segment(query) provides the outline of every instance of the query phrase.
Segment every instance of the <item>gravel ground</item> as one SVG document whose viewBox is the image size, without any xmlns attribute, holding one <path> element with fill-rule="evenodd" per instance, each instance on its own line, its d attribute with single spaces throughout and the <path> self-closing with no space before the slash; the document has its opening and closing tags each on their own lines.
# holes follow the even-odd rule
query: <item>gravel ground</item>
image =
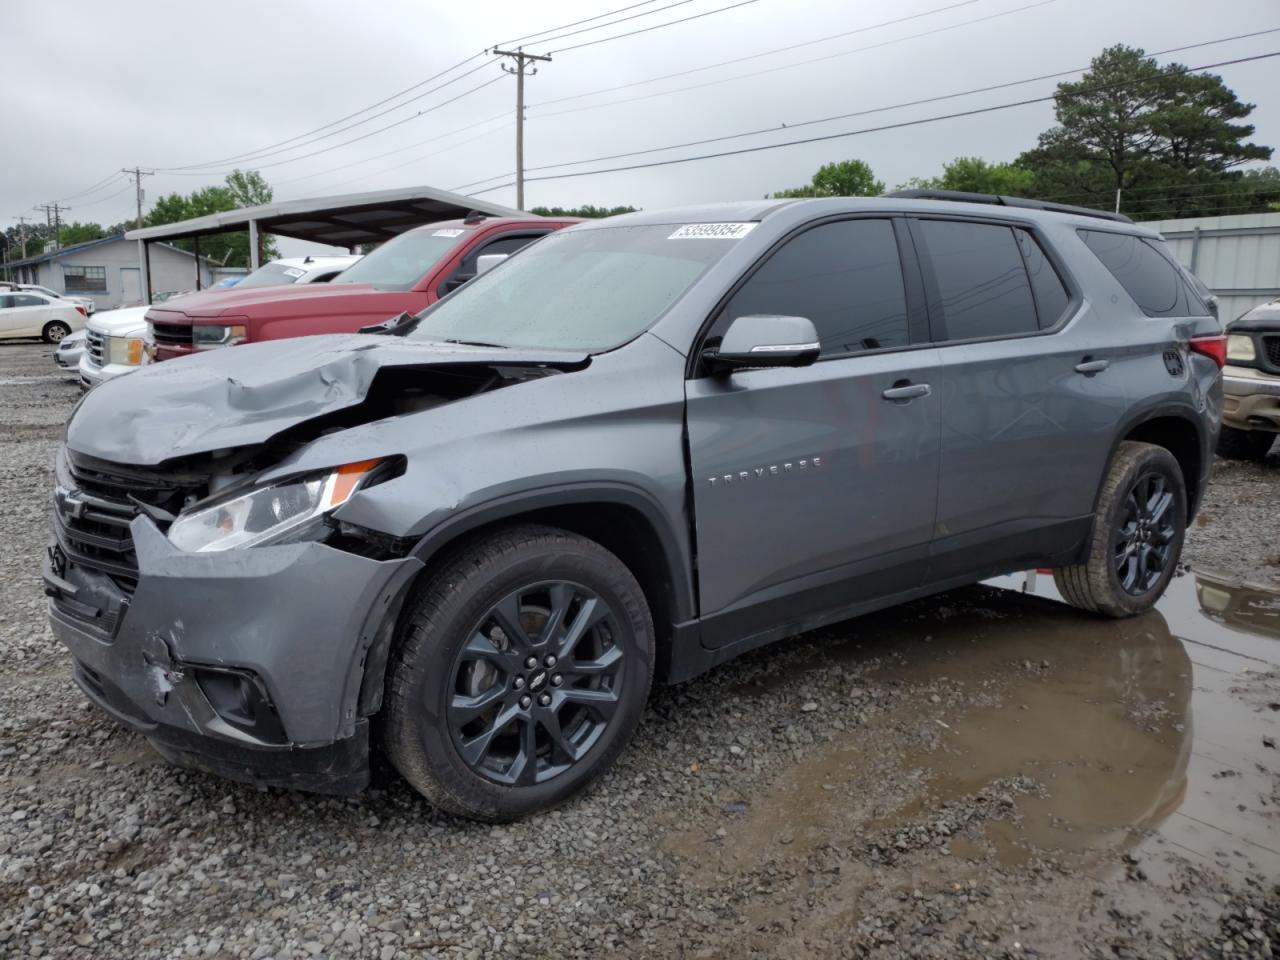
<svg viewBox="0 0 1280 960">
<path fill-rule="evenodd" d="M 78 390 L 52 378 L 48 347 L 0 344 L 0 583 L 0 957 L 272 958 L 589 957 L 608 951 L 636 957 L 1237 957 L 1270 957 L 1280 946 L 1274 819 L 1280 811 L 1272 718 L 1280 708 L 1280 672 L 1219 671 L 1239 683 L 1219 693 L 1250 753 L 1192 745 L 1191 703 L 1204 695 L 1173 613 L 1114 624 L 1088 619 L 1044 600 L 979 586 L 856 621 L 753 654 L 693 682 L 656 691 L 636 740 L 598 787 L 558 810 L 513 826 L 481 826 L 441 816 L 381 765 L 367 794 L 347 800 L 247 788 L 168 767 L 146 745 L 83 701 L 46 626 L 38 572 L 46 535 L 52 454 Z M 1220 464 L 1189 558 L 1256 581 L 1274 577 L 1280 464 L 1260 468 Z M 1171 809 L 1229 800 L 1242 811 L 1227 835 L 1262 838 L 1249 847 L 1178 830 Z M 1190 577 L 1177 583 L 1194 610 Z"/>
</svg>

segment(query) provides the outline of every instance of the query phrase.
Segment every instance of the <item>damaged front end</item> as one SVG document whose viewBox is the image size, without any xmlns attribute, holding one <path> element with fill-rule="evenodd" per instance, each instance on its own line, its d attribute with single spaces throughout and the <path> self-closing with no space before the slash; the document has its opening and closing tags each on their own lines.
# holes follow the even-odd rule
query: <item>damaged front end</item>
<svg viewBox="0 0 1280 960">
<path fill-rule="evenodd" d="M 368 778 L 368 718 L 381 707 L 383 669 L 401 604 L 422 565 L 407 541 L 336 519 L 335 510 L 362 490 L 401 477 L 405 458 L 394 453 L 317 472 L 291 473 L 286 464 L 316 439 L 369 423 L 425 410 L 557 371 L 539 361 L 493 363 L 497 357 L 365 348 L 366 336 L 354 344 L 293 346 L 298 351 L 328 357 L 306 372 L 284 361 L 249 385 L 201 358 L 157 367 L 143 409 L 128 397 L 151 370 L 107 384 L 77 410 L 57 462 L 53 535 L 43 569 L 53 632 L 72 654 L 75 680 L 92 702 L 147 738 L 172 762 L 243 781 L 333 793 L 362 790 Z M 189 371 L 175 379 L 165 369 Z"/>
</svg>

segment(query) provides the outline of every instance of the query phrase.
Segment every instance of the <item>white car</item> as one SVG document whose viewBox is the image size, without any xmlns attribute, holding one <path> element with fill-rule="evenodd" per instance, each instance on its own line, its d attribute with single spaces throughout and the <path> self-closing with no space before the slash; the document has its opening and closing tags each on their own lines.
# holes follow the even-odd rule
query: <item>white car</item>
<svg viewBox="0 0 1280 960">
<path fill-rule="evenodd" d="M 41 294 L 56 299 L 65 300 L 84 307 L 87 315 L 92 315 L 96 309 L 96 303 L 92 298 L 60 293 L 44 286 L 35 284 L 24 284 L 7 281 L 0 281 L 0 293 L 11 291 L 26 291 Z"/>
<path fill-rule="evenodd" d="M 81 387 L 87 390 L 103 382 L 131 372 L 147 362 L 144 339 L 147 329 L 145 318 L 149 306 L 143 305 L 101 312 L 91 318 L 85 328 L 86 344 L 78 366 Z"/>
<path fill-rule="evenodd" d="M 358 254 L 335 256 L 313 256 L 280 258 L 267 263 L 238 281 L 233 288 L 239 290 L 252 287 L 328 282 L 361 258 Z"/>
<path fill-rule="evenodd" d="M 8 338 L 25 337 L 39 337 L 47 343 L 55 344 L 71 333 L 84 327 L 86 316 L 85 308 L 62 299 L 24 290 L 2 290 L 0 294 L 0 337 Z"/>
<path fill-rule="evenodd" d="M 78 377 L 79 362 L 85 348 L 85 331 L 81 329 L 66 336 L 59 342 L 54 354 L 55 362 L 59 370 Z"/>
</svg>

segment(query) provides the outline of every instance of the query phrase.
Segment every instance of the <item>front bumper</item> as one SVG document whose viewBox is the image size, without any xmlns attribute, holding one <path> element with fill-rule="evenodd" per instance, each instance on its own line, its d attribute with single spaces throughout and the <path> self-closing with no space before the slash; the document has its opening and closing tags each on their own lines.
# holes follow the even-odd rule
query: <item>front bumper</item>
<svg viewBox="0 0 1280 960">
<path fill-rule="evenodd" d="M 77 372 L 83 352 L 83 347 L 64 350 L 56 350 L 54 354 L 55 362 L 60 369 L 70 372 Z"/>
<path fill-rule="evenodd" d="M 85 389 L 89 389 L 101 383 L 133 372 L 141 368 L 137 365 L 119 364 L 110 363 L 100 366 L 90 363 L 87 352 L 78 364 L 78 371 L 81 387 Z"/>
<path fill-rule="evenodd" d="M 1244 430 L 1280 431 L 1280 377 L 1250 368 L 1227 366 L 1223 375 L 1224 406 L 1222 420 L 1225 425 Z"/>
<path fill-rule="evenodd" d="M 366 655 L 421 562 L 410 558 L 377 562 L 313 542 L 197 555 L 176 549 L 148 517 L 137 516 L 130 525 L 138 566 L 136 586 L 130 591 L 114 578 L 68 558 L 68 546 L 56 537 L 43 568 L 52 632 L 73 654 L 75 679 L 92 701 L 124 725 L 144 735 L 173 763 L 243 781 L 330 793 L 359 792 L 368 779 L 368 733 L 359 703 Z"/>
</svg>

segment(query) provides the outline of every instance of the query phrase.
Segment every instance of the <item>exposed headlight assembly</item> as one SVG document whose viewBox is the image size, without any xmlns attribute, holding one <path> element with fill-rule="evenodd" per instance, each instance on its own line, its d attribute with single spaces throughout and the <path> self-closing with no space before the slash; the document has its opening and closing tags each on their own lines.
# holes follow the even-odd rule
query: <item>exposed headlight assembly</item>
<svg viewBox="0 0 1280 960">
<path fill-rule="evenodd" d="M 261 486 L 181 515 L 170 526 L 167 537 L 176 547 L 191 552 L 209 552 L 261 545 L 302 538 L 313 523 L 319 523 L 325 515 L 345 503 L 365 483 L 382 460 L 369 460 L 344 465 L 331 470 Z"/>
<path fill-rule="evenodd" d="M 118 337 L 112 336 L 106 338 L 106 363 L 135 366 L 142 364 L 144 342 L 141 337 Z"/>
</svg>

